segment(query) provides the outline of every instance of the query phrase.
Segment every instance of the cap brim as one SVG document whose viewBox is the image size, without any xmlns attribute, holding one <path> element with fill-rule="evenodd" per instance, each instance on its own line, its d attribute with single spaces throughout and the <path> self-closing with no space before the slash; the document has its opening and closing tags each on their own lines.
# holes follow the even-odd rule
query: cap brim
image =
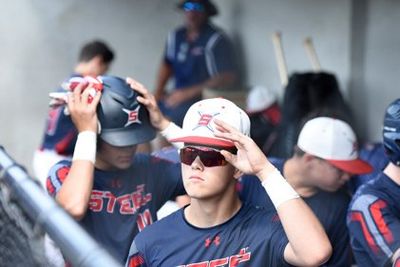
<svg viewBox="0 0 400 267">
<path fill-rule="evenodd" d="M 354 160 L 345 160 L 347 161 L 339 160 L 326 160 L 328 161 L 333 165 L 338 168 L 348 173 L 353 174 L 365 174 L 369 173 L 373 171 L 373 167 L 368 163 L 367 162 L 360 159 L 356 159 Z"/>
<path fill-rule="evenodd" d="M 111 145 L 120 147 L 125 146 L 129 146 L 143 143 L 148 142 L 155 138 L 156 134 L 155 130 L 151 128 L 142 127 L 134 130 L 132 133 L 132 129 L 127 129 L 124 131 L 119 130 L 121 129 L 115 130 L 105 130 L 101 132 L 100 137 L 103 140 L 107 143 Z"/>
<path fill-rule="evenodd" d="M 235 146 L 233 142 L 226 140 L 208 137 L 190 136 L 186 136 L 184 137 L 174 138 L 167 141 L 172 142 L 181 142 L 193 144 L 204 145 L 209 146 L 228 147 L 233 147 Z"/>
</svg>

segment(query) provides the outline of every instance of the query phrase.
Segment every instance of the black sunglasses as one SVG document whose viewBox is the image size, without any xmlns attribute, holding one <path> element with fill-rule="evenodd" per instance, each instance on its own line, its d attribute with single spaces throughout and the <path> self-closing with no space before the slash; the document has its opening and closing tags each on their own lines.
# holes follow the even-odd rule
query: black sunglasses
<svg viewBox="0 0 400 267">
<path fill-rule="evenodd" d="M 188 146 L 180 149 L 180 158 L 182 163 L 187 165 L 191 165 L 196 158 L 199 157 L 204 166 L 208 167 L 223 166 L 227 164 L 227 162 L 224 157 L 220 152 L 220 150 L 212 148 L 206 147 L 198 147 Z M 232 153 L 236 154 L 237 150 L 236 148 L 230 148 L 226 150 Z"/>
</svg>

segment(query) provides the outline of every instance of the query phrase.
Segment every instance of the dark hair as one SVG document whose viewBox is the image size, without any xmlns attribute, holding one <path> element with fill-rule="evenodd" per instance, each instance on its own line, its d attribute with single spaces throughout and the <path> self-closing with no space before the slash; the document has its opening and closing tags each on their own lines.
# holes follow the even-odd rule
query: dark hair
<svg viewBox="0 0 400 267">
<path fill-rule="evenodd" d="M 108 64 L 109 63 L 114 59 L 114 54 L 110 47 L 105 43 L 102 41 L 98 40 L 94 40 L 92 41 L 87 43 L 83 46 L 81 50 L 78 58 L 80 62 L 85 62 L 89 61 L 95 57 L 99 55 L 102 57 L 104 63 Z"/>
</svg>

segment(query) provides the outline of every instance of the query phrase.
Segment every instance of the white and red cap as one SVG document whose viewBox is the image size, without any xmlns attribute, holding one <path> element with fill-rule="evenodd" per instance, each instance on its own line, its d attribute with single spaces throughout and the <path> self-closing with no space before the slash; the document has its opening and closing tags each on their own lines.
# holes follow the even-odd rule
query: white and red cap
<svg viewBox="0 0 400 267">
<path fill-rule="evenodd" d="M 211 98 L 196 102 L 190 107 L 185 116 L 183 123 L 183 129 L 179 136 L 176 137 L 169 140 L 171 142 L 180 142 L 203 145 L 209 146 L 228 147 L 232 147 L 235 145 L 229 140 L 218 138 L 213 134 L 216 132 L 214 121 L 216 119 L 220 120 L 228 124 L 238 130 L 243 134 L 250 137 L 250 121 L 248 116 L 245 111 L 244 111 L 232 102 L 223 98 Z"/>
<path fill-rule="evenodd" d="M 265 87 L 261 86 L 253 86 L 248 94 L 246 101 L 246 111 L 249 113 L 255 113 L 260 112 L 266 109 L 276 102 L 277 100 L 276 96 L 275 95 L 272 91 Z"/>
<path fill-rule="evenodd" d="M 327 117 L 317 117 L 307 122 L 303 127 L 299 135 L 297 145 L 302 151 L 326 160 L 339 169 L 351 174 L 364 174 L 372 172 L 373 168 L 370 164 L 363 160 L 359 159 L 358 154 L 358 147 L 355 134 L 350 126 L 345 122 L 340 120 Z"/>
</svg>

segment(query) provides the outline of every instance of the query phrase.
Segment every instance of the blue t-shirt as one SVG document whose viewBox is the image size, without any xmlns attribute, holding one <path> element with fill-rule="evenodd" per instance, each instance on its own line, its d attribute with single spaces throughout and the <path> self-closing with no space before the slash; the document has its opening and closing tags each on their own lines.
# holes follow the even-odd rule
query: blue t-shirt
<svg viewBox="0 0 400 267">
<path fill-rule="evenodd" d="M 350 234 L 350 239 L 356 261 L 359 266 L 367 267 L 378 266 L 384 266 L 396 250 L 400 248 L 400 186 L 383 173 L 380 173 L 377 177 L 359 188 L 354 196 L 349 208 L 347 222 Z M 400 259 L 397 259 L 397 263 L 389 266 L 400 266 Z"/>
<path fill-rule="evenodd" d="M 199 228 L 192 225 L 185 219 L 183 208 L 150 226 L 143 231 L 139 233 L 132 244 L 126 266 L 132 267 L 143 266 L 163 266 L 167 267 L 176 266 L 182 267 L 191 266 L 251 266 L 256 267 L 277 266 L 289 266 L 284 259 L 284 250 L 288 241 L 276 212 L 268 212 L 263 209 L 244 204 L 241 208 L 233 217 L 223 224 L 208 228 Z"/>
<path fill-rule="evenodd" d="M 330 266 L 345 267 L 351 265 L 351 250 L 349 242 L 349 235 L 346 226 L 346 214 L 349 202 L 350 202 L 350 196 L 343 191 L 331 192 L 320 191 L 319 191 L 311 197 L 301 197 L 309 206 L 321 223 L 327 234 L 333 248 L 333 253 L 329 261 L 321 266 Z M 253 205 L 263 207 L 271 211 L 276 210 L 267 193 L 256 176 L 245 175 L 241 178 L 239 186 L 239 194 L 241 199 Z M 274 158 L 269 158 L 272 164 L 283 174 L 283 167 L 286 160 Z"/>
<path fill-rule="evenodd" d="M 63 107 L 51 108 L 49 109 L 46 123 L 46 127 L 45 132 L 40 149 L 44 149 L 51 150 L 55 151 L 57 154 L 67 156 L 72 156 L 74 149 L 78 133 L 72 121 L 71 116 L 65 115 L 64 111 L 65 107 L 61 106 Z M 83 77 L 78 74 L 72 74 L 67 80 L 73 77 Z M 55 91 L 60 92 L 65 92 L 65 89 L 60 87 Z"/>
<path fill-rule="evenodd" d="M 201 30 L 197 39 L 192 42 L 187 41 L 187 31 L 186 27 L 181 27 L 172 32 L 168 35 L 164 58 L 165 62 L 172 67 L 175 80 L 175 88 L 178 89 L 201 83 L 214 76 L 222 72 L 229 71 L 235 71 L 236 68 L 231 44 L 229 40 L 222 31 L 210 24 L 206 24 Z"/>
<path fill-rule="evenodd" d="M 182 182 L 180 164 L 172 163 L 162 159 L 142 154 L 136 154 L 132 165 L 128 170 L 110 171 L 95 170 L 93 188 L 89 203 L 89 207 L 84 217 L 80 222 L 84 228 L 118 260 L 123 264 L 126 260 L 130 245 L 135 236 L 148 225 L 154 222 L 157 217 L 155 212 L 167 201 L 185 193 Z M 61 161 L 52 168 L 47 183 L 47 190 L 54 197 L 61 187 L 66 178 L 71 165 L 71 161 Z"/>
</svg>

